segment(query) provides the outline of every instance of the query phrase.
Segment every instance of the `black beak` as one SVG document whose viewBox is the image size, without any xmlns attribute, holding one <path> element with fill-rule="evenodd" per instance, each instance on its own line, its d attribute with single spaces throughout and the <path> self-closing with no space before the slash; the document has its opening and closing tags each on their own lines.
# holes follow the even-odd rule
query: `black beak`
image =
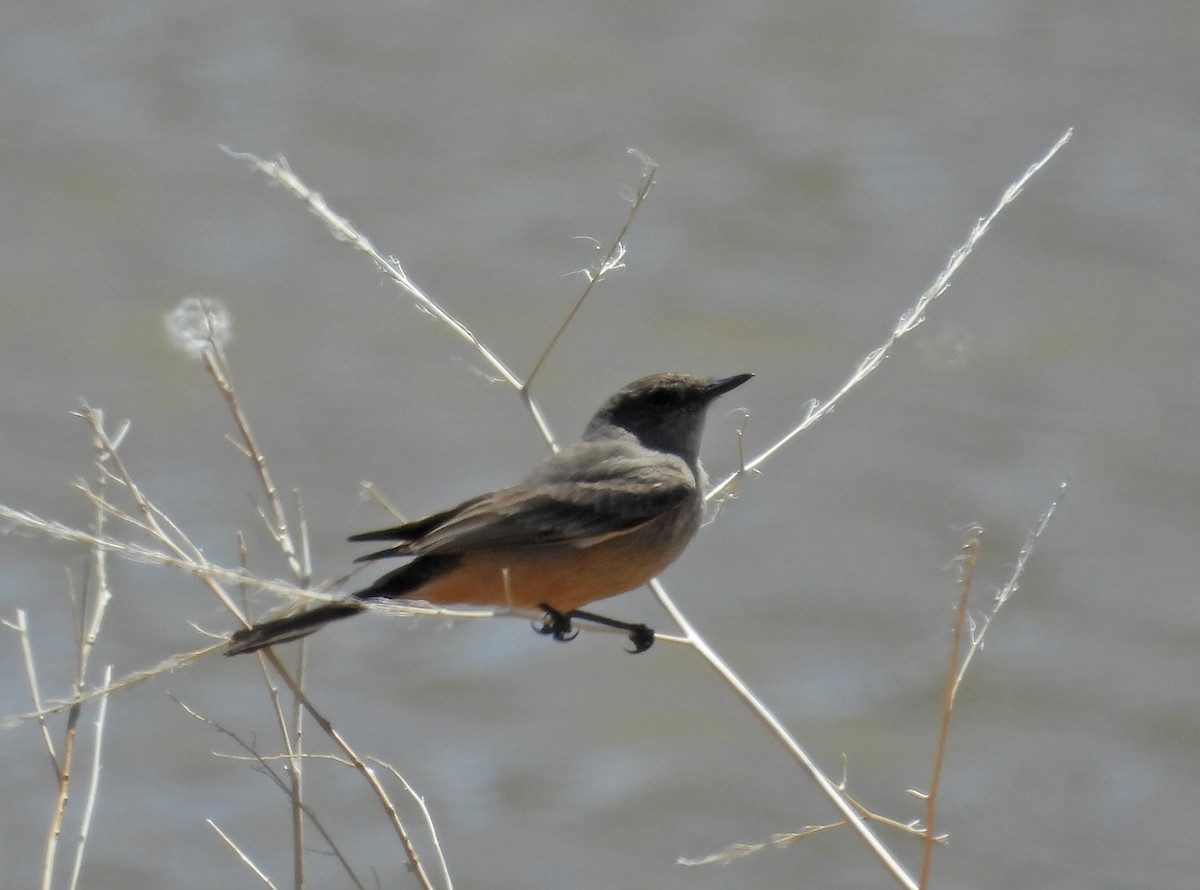
<svg viewBox="0 0 1200 890">
<path fill-rule="evenodd" d="M 707 396 L 711 400 L 736 388 L 751 379 L 754 375 L 751 373 L 745 373 L 723 378 L 715 378 L 709 381 L 707 392 Z"/>
</svg>

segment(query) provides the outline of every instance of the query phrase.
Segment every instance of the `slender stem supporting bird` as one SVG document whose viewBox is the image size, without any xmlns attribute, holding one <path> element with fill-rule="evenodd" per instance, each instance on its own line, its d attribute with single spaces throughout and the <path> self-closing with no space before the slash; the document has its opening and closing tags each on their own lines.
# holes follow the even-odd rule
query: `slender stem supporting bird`
<svg viewBox="0 0 1200 890">
<path fill-rule="evenodd" d="M 693 648 L 784 746 L 880 863 L 905 890 L 919 890 L 916 882 L 909 876 L 904 867 L 876 836 L 843 793 L 826 775 L 771 711 L 750 689 L 698 632 L 677 607 L 659 582 L 655 579 L 650 585 L 663 607 L 678 625 Z"/>
</svg>

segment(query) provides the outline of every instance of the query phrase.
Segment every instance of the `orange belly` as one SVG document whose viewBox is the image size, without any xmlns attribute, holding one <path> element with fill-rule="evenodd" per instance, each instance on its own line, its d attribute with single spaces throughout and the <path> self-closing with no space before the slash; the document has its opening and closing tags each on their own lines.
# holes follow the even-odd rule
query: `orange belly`
<svg viewBox="0 0 1200 890">
<path fill-rule="evenodd" d="M 558 611 L 568 612 L 594 601 L 628 591 L 645 583 L 665 569 L 682 551 L 692 535 L 679 535 L 683 540 L 648 542 L 635 533 L 582 548 L 560 545 L 553 547 L 478 552 L 462 555 L 458 565 L 409 593 L 409 597 L 437 604 L 466 604 L 534 609 L 544 604 Z"/>
</svg>

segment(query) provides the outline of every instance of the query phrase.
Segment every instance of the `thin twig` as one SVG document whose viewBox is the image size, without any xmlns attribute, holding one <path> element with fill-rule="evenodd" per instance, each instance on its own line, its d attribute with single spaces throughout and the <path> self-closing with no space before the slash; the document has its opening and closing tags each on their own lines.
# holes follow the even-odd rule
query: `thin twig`
<svg viewBox="0 0 1200 890">
<path fill-rule="evenodd" d="M 171 672 L 218 651 L 225 650 L 227 643 L 224 639 L 214 644 L 194 651 L 173 656 L 153 667 L 131 673 L 103 687 L 82 694 L 74 698 L 51 705 L 43 703 L 40 710 L 8 716 L 0 720 L 0 728 L 11 728 L 31 720 L 43 720 L 48 717 L 66 712 L 80 706 L 130 688 L 155 677 Z"/>
<path fill-rule="evenodd" d="M 94 546 L 91 550 L 91 573 L 81 592 L 78 615 L 79 629 L 77 662 L 73 696 L 78 697 L 83 693 L 87 680 L 87 670 L 112 594 L 108 587 L 107 556 L 103 548 Z M 109 698 L 103 697 L 99 703 L 93 747 L 93 760 L 88 792 L 80 825 L 69 887 L 73 890 L 78 884 L 99 785 L 103 731 Z M 130 428 L 127 421 L 111 440 L 94 434 L 93 445 L 96 452 L 97 484 L 99 497 L 103 500 L 109 474 L 107 463 L 115 459 L 116 451 Z M 93 529 L 97 537 L 103 537 L 106 511 L 97 505 Z M 112 680 L 112 664 L 105 671 L 103 685 L 108 686 Z M 103 414 L 96 411 L 96 427 L 103 428 Z M 64 765 L 64 772 L 70 773 L 70 763 Z M 71 711 L 73 718 L 81 704 Z"/>
<path fill-rule="evenodd" d="M 53 884 L 53 874 L 66 810 L 68 802 L 78 722 L 82 706 L 78 703 L 69 709 L 57 780 L 57 784 L 51 819 L 47 835 L 43 861 L 42 890 L 50 890 Z"/>
<path fill-rule="evenodd" d="M 150 533 L 179 560 L 190 566 L 206 565 L 202 550 L 191 541 L 178 526 L 166 519 L 165 514 L 153 504 L 136 483 L 103 427 L 103 417 L 85 404 L 79 415 L 89 423 L 99 445 L 108 451 L 116 474 L 137 506 Z M 223 588 L 211 576 L 197 575 L 230 612 L 241 617 L 236 605 Z M 168 524 L 166 529 L 161 521 L 161 517 Z M 106 539 L 95 536 L 101 541 Z"/>
<path fill-rule="evenodd" d="M 16 609 L 15 621 L 4 620 L 3 624 L 18 633 L 22 649 L 26 674 L 31 693 L 31 697 L 34 708 L 33 713 L 38 721 L 44 745 L 48 753 L 56 780 L 60 770 L 58 759 L 46 719 L 45 708 L 41 699 L 35 661 L 28 633 L 27 618 L 24 609 Z"/>
<path fill-rule="evenodd" d="M 205 820 L 238 857 L 255 875 L 265 886 L 276 890 L 274 883 L 255 864 L 237 845 L 210 817 Z"/>
<path fill-rule="evenodd" d="M 250 153 L 238 152 L 221 145 L 222 150 L 234 158 L 246 161 L 306 203 L 309 210 L 326 224 L 336 240 L 346 243 L 369 256 L 384 274 L 400 287 L 426 312 L 441 321 L 474 347 L 495 371 L 517 390 L 522 384 L 500 358 L 483 344 L 466 325 L 451 315 L 427 295 L 407 274 L 395 258 L 386 258 L 380 254 L 368 238 L 357 230 L 352 223 L 331 209 L 321 194 L 311 189 L 293 173 L 285 158 L 281 156 L 272 161 L 263 160 Z"/>
<path fill-rule="evenodd" d="M 101 759 L 103 735 L 109 698 L 103 697 L 98 705 L 93 744 L 93 754 L 89 786 L 80 825 L 71 880 L 68 886 L 70 890 L 77 888 L 81 873 L 83 857 L 96 803 L 101 769 Z M 105 686 L 111 683 L 113 670 L 112 665 L 107 665 L 104 677 Z"/>
<path fill-rule="evenodd" d="M 223 150 L 232 157 L 245 161 L 305 202 L 310 211 L 324 222 L 336 240 L 347 243 L 370 257 L 382 272 L 409 295 L 420 309 L 440 321 L 473 347 L 497 375 L 517 391 L 547 444 L 554 450 L 555 439 L 542 411 L 530 394 L 527 381 L 522 381 L 495 352 L 488 347 L 463 323 L 425 293 L 408 275 L 395 257 L 384 257 L 367 237 L 357 230 L 351 222 L 331 209 L 322 195 L 309 187 L 292 171 L 285 158 L 281 156 L 272 161 L 264 160 L 250 153 L 236 152 L 222 145 Z M 653 184 L 653 163 L 638 152 L 633 152 L 642 158 L 645 170 L 630 213 L 613 248 L 593 273 L 585 292 L 535 364 L 531 377 L 537 372 L 562 332 L 570 322 L 597 281 L 618 265 L 623 251 L 622 239 Z"/>
<path fill-rule="evenodd" d="M 697 858 L 681 858 L 676 861 L 679 865 L 694 866 L 719 864 L 726 865 L 745 857 L 761 852 L 769 847 L 784 848 L 820 833 L 844 827 L 848 824 L 843 819 L 834 822 L 817 825 L 808 825 L 797 831 L 776 833 L 766 841 L 755 843 L 736 843 L 720 851 Z M 923 839 L 930 836 L 929 831 L 917 822 L 904 823 L 872 812 L 847 792 L 845 777 L 837 786 L 846 799 L 865 820 L 875 822 L 903 833 Z M 932 843 L 943 845 L 948 841 L 945 835 L 932 836 Z"/>
<path fill-rule="evenodd" d="M 197 560 L 187 556 L 161 550 L 107 536 L 99 538 L 88 532 L 0 504 L 0 518 L 55 539 L 98 547 L 136 564 L 170 567 L 189 573 L 202 580 L 252 586 L 256 589 L 277 594 L 298 602 L 324 603 L 343 602 L 344 597 L 302 588 L 285 581 L 260 578 L 250 575 L 243 569 L 230 569 L 206 560 Z M 494 617 L 497 610 L 477 609 L 448 609 L 414 601 L 380 606 L 381 611 L 455 619 Z M 230 598 L 227 606 L 233 614 L 240 615 L 242 610 Z M 364 603 L 366 609 L 375 609 L 374 604 Z"/>
<path fill-rule="evenodd" d="M 243 452 L 251 461 L 263 487 L 273 518 L 271 532 L 299 586 L 306 586 L 310 579 L 306 574 L 289 531 L 289 523 L 276 487 L 269 471 L 265 456 L 258 445 L 231 380 L 230 367 L 220 344 L 214 339 L 210 341 L 210 348 L 203 351 L 202 356 L 206 367 L 224 398 L 238 428 L 243 447 Z"/>
<path fill-rule="evenodd" d="M 643 166 L 643 173 L 624 224 L 603 258 L 591 269 L 584 271 L 588 281 L 585 289 L 534 363 L 521 390 L 527 391 L 548 357 L 595 287 L 610 271 L 619 268 L 625 253 L 624 240 L 639 210 L 647 198 L 654 184 L 654 177 L 657 171 L 657 163 L 650 158 L 635 149 L 630 149 L 630 153 L 638 157 Z"/>
<path fill-rule="evenodd" d="M 262 756 L 254 746 L 218 722 L 199 713 L 180 700 L 170 696 L 186 713 L 231 739 L 234 743 L 247 752 L 247 759 L 257 764 L 265 775 L 269 777 L 278 789 L 294 800 L 292 785 L 277 773 L 271 766 L 271 761 L 278 759 L 283 761 L 286 770 L 294 759 L 290 752 L 277 758 Z M 350 863 L 316 814 L 309 805 L 300 802 L 300 808 L 327 845 L 331 853 L 339 862 L 355 886 L 365 890 L 365 886 L 355 873 Z M 338 762 L 347 763 L 338 757 Z"/>
<path fill-rule="evenodd" d="M 1063 481 L 1059 485 L 1058 492 L 1036 526 L 1029 534 L 1019 553 L 1013 572 L 1008 581 L 996 595 L 991 611 L 984 617 L 977 631 L 973 631 L 971 642 L 954 679 L 952 694 L 952 701 L 957 696 L 960 686 L 968 668 L 975 655 L 982 647 L 985 635 L 993 620 L 999 611 L 1017 590 L 1029 560 L 1051 518 L 1065 497 L 1067 482 Z"/>
<path fill-rule="evenodd" d="M 298 586 L 306 589 L 311 584 L 311 561 L 307 543 L 307 529 L 300 511 L 302 546 L 299 551 L 289 530 L 289 522 L 265 456 L 253 433 L 232 380 L 232 369 L 218 338 L 210 336 L 202 357 L 209 373 L 226 402 L 241 437 L 238 449 L 251 463 L 259 478 L 272 513 L 272 518 L 263 517 L 272 538 L 284 557 Z M 302 755 L 303 708 L 296 702 L 291 733 L 283 720 L 275 685 L 268 678 L 264 668 L 264 677 L 278 717 L 282 742 L 292 756 L 288 769 L 292 818 L 293 884 L 299 890 L 305 886 L 305 857 Z M 303 644 L 300 648 L 300 664 L 296 678 L 297 685 L 303 687 L 303 671 L 307 647 Z M 209 331 L 215 329 L 210 316 Z"/>
<path fill-rule="evenodd" d="M 293 883 L 301 887 L 304 870 L 303 820 L 302 779 L 300 772 L 300 759 L 284 710 L 279 688 L 272 678 L 266 659 L 260 655 L 257 659 L 269 698 L 276 725 L 284 750 L 285 769 L 290 783 L 286 787 L 282 780 L 271 771 L 272 777 L 286 792 L 292 805 L 293 859 Z M 227 734 L 259 756 L 230 731 L 208 718 L 200 718 Z M 302 685 L 302 680 L 297 680 L 298 684 Z"/>
<path fill-rule="evenodd" d="M 423 796 L 418 793 L 401 773 L 391 764 L 373 757 L 371 761 L 388 770 L 402 785 L 416 803 L 420 809 L 430 835 L 431 841 L 438 858 L 446 890 L 453 890 L 453 885 L 451 877 L 434 821 Z"/>
<path fill-rule="evenodd" d="M 933 852 L 933 836 L 939 785 L 942 772 L 951 714 L 953 706 L 953 690 L 961 640 L 979 547 L 978 529 L 973 529 L 974 533 L 964 546 L 964 553 L 959 584 L 960 596 L 954 618 L 949 663 L 946 676 L 941 715 L 931 780 L 926 798 L 926 833 L 919 876 L 919 885 L 922 890 L 927 887 Z"/>
<path fill-rule="evenodd" d="M 132 672 L 108 685 L 50 705 L 42 701 L 36 710 L 0 718 L 0 729 L 13 727 L 32 720 L 41 720 L 66 711 L 79 704 L 85 704 L 116 692 L 123 691 L 151 679 L 174 671 L 218 651 L 226 649 L 229 640 L 222 638 L 213 644 L 196 650 L 172 656 L 152 667 Z M 537 615 L 536 611 L 520 610 L 511 612 L 501 609 L 450 609 L 416 603 L 381 602 L 363 604 L 364 611 L 385 613 L 397 617 L 438 617 L 450 620 L 460 620 L 508 617 L 526 620 Z M 287 595 L 324 602 L 342 602 L 340 598 L 312 595 L 288 585 L 256 581 L 255 585 Z M 608 629 L 581 625 L 580 630 L 591 632 L 612 632 Z M 682 644 L 682 639 L 660 635 L 655 639 Z M 4 621 L 5 625 L 18 629 L 13 622 Z M 237 573 L 221 570 L 235 577 Z M 185 564 L 182 568 L 193 569 Z"/>
<path fill-rule="evenodd" d="M 380 782 L 373 769 L 366 764 L 333 726 L 332 722 L 317 709 L 305 692 L 285 668 L 273 648 L 260 650 L 312 718 L 326 735 L 337 745 L 350 763 L 364 778 L 383 808 L 405 851 L 413 872 L 426 890 L 435 890 L 429 877 L 394 804 Z"/>
<path fill-rule="evenodd" d="M 304 710 L 299 700 L 293 700 L 291 743 L 292 756 L 288 764 L 292 790 L 292 821 L 293 867 L 296 890 L 304 888 L 305 863 L 304 859 L 305 841 L 303 767 L 304 740 L 303 727 Z M 298 664 L 295 674 L 296 685 L 304 687 L 308 651 L 307 640 L 303 640 L 298 648 Z"/>
<path fill-rule="evenodd" d="M 666 611 L 679 626 L 695 650 L 737 696 L 759 719 L 802 767 L 812 780 L 877 859 L 899 884 L 909 890 L 917 890 L 917 886 L 902 865 L 870 829 L 842 792 L 821 770 L 804 749 L 792 736 L 766 705 L 761 701 L 697 631 L 669 597 L 659 581 L 655 579 L 649 583 Z"/>
<path fill-rule="evenodd" d="M 98 638 L 105 613 L 112 596 L 108 583 L 106 551 L 101 547 L 92 547 L 91 552 L 91 583 L 84 586 L 80 615 L 81 636 L 79 642 L 75 694 L 82 691 L 91 654 Z M 117 435 L 110 440 L 103 440 L 98 436 L 93 436 L 93 446 L 96 452 L 97 483 L 98 493 L 103 502 L 108 477 L 107 463 L 112 459 L 130 427 L 127 421 Z M 97 505 L 94 519 L 93 530 L 97 538 L 103 538 L 106 512 Z M 99 426 L 103 425 L 103 414 L 97 410 L 96 416 Z M 90 601 L 92 605 L 90 621 L 87 608 Z M 94 587 L 94 598 L 90 595 Z"/>
<path fill-rule="evenodd" d="M 1030 166 L 1018 179 L 1007 188 L 990 214 L 977 222 L 963 245 L 953 252 L 945 268 L 940 272 L 931 286 L 901 318 L 885 342 L 866 356 L 848 380 L 825 402 L 811 401 L 805 416 L 798 425 L 734 473 L 717 483 L 705 496 L 709 499 L 722 495 L 744 472 L 754 470 L 786 446 L 795 438 L 831 412 L 844 396 L 878 368 L 895 343 L 922 323 L 929 304 L 948 289 L 951 279 L 1004 208 L 1016 198 L 1030 179 L 1044 167 L 1071 138 L 1073 130 L 1068 129 L 1043 157 Z"/>
</svg>

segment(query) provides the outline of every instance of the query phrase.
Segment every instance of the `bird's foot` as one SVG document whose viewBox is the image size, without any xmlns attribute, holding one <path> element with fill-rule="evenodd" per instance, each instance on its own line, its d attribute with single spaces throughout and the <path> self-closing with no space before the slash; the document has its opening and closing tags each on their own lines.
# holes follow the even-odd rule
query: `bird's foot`
<svg viewBox="0 0 1200 890">
<path fill-rule="evenodd" d="M 587 621 L 627 632 L 633 648 L 627 651 L 633 654 L 644 652 L 651 647 L 655 639 L 655 632 L 646 625 L 625 622 L 581 610 L 574 610 L 564 613 L 554 609 L 544 603 L 538 606 L 546 612 L 541 627 L 535 626 L 536 631 L 544 635 L 552 635 L 553 639 L 562 642 L 573 640 L 578 634 L 578 630 L 572 628 L 572 619 Z"/>
<path fill-rule="evenodd" d="M 540 626 L 534 624 L 534 629 L 538 634 L 549 635 L 558 642 L 569 642 L 578 636 L 579 631 L 572 628 L 571 614 L 558 611 L 545 604 L 541 604 L 539 608 L 543 609 L 545 613 Z"/>
</svg>

